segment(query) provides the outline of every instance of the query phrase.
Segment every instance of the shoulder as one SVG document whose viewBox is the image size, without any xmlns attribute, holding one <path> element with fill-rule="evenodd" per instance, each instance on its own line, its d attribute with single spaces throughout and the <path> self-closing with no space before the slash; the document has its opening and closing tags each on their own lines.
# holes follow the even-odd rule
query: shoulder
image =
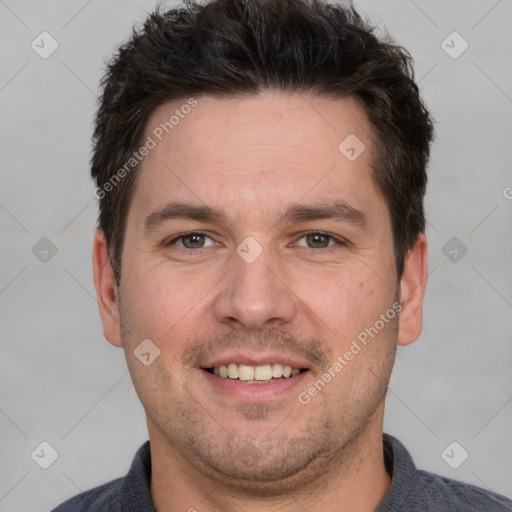
<svg viewBox="0 0 512 512">
<path fill-rule="evenodd" d="M 512 512 L 512 501 L 505 497 L 479 487 L 417 469 L 409 453 L 401 442 L 385 433 L 383 438 L 384 450 L 384 457 L 387 468 L 392 477 L 392 486 L 378 508 L 378 512 L 507 512 Z"/>
<path fill-rule="evenodd" d="M 422 493 L 418 493 L 418 497 L 422 495 L 422 501 L 436 505 L 442 504 L 444 508 L 442 510 L 450 511 L 479 512 L 483 511 L 490 512 L 499 512 L 512 511 L 512 500 L 498 494 L 476 486 L 433 474 L 425 471 L 421 470 L 417 472 L 415 486 L 422 489 Z"/>
<path fill-rule="evenodd" d="M 150 494 L 151 462 L 150 446 L 148 441 L 140 447 L 134 457 L 130 468 L 126 476 L 112 481 L 82 493 L 72 498 L 55 508 L 52 512 L 122 512 L 128 510 L 136 510 L 140 512 L 154 512 Z"/>
<path fill-rule="evenodd" d="M 105 511 L 114 512 L 121 511 L 121 489 L 124 478 L 117 479 L 77 495 L 63 503 L 56 508 L 51 512 L 96 512 Z"/>
</svg>

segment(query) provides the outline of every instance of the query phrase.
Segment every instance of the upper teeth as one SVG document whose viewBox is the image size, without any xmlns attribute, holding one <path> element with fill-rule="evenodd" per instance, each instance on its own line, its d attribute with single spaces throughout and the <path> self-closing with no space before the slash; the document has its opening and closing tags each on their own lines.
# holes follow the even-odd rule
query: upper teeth
<svg viewBox="0 0 512 512">
<path fill-rule="evenodd" d="M 245 381 L 257 380 L 258 381 L 267 381 L 273 378 L 277 378 L 294 376 L 300 374 L 300 369 L 291 367 L 291 366 L 279 364 L 269 364 L 258 366 L 253 366 L 241 364 L 231 363 L 230 364 L 217 366 L 213 368 L 215 375 L 232 379 L 237 379 Z"/>
</svg>

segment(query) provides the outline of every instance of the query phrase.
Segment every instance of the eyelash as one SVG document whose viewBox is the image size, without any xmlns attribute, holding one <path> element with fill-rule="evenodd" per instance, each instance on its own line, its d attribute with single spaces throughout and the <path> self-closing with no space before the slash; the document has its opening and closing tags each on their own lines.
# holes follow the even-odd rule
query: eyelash
<svg viewBox="0 0 512 512">
<path fill-rule="evenodd" d="M 339 248 L 341 246 L 345 246 L 349 243 L 345 240 L 334 236 L 329 233 L 321 231 L 309 231 L 301 234 L 298 239 L 299 240 L 309 235 L 319 235 L 327 237 L 336 242 L 336 245 L 329 245 L 324 248 L 317 248 L 303 247 L 312 251 L 320 251 L 327 252 L 331 250 Z M 166 246 L 175 245 L 177 241 L 192 235 L 200 235 L 211 239 L 208 233 L 200 231 L 191 231 L 182 234 L 165 243 Z M 198 252 L 204 249 L 206 249 L 209 247 L 203 247 L 195 249 L 192 249 L 184 247 L 178 247 L 181 249 L 192 252 L 193 251 Z"/>
</svg>

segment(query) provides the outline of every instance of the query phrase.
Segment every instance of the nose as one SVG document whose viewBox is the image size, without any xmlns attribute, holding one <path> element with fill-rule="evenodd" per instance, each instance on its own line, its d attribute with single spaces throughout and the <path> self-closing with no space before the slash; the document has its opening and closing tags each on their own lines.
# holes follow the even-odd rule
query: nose
<svg viewBox="0 0 512 512">
<path fill-rule="evenodd" d="M 213 304 L 215 317 L 220 322 L 238 328 L 243 327 L 253 330 L 272 327 L 277 327 L 289 323 L 295 316 L 297 309 L 297 300 L 288 284 L 281 265 L 274 261 L 268 251 L 264 251 L 255 261 L 247 262 L 237 254 L 233 254 L 233 267 L 222 282 L 222 286 Z"/>
</svg>

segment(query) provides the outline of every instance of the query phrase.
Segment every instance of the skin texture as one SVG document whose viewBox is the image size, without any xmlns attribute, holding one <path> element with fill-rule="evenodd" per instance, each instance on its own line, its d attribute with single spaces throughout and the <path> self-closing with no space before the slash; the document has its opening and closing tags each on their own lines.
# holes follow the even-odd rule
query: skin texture
<svg viewBox="0 0 512 512">
<path fill-rule="evenodd" d="M 406 258 L 403 276 L 396 276 L 390 218 L 385 201 L 372 182 L 370 131 L 364 110 L 354 97 L 337 100 L 268 91 L 257 96 L 220 98 L 200 97 L 197 105 L 145 156 L 128 215 L 118 300 L 103 233 L 97 232 L 94 249 L 94 275 L 105 335 L 109 342 L 124 349 L 134 385 L 146 411 L 153 464 L 151 491 L 157 511 L 191 510 L 375 510 L 392 482 L 383 464 L 382 435 L 384 399 L 397 345 L 411 343 L 420 335 L 427 268 L 425 236 L 421 234 Z M 262 390 L 267 384 L 231 383 L 228 391 L 216 384 L 222 379 L 204 371 L 223 358 L 240 363 L 243 356 L 259 364 L 284 358 L 307 370 L 270 394 Z M 306 405 L 297 400 L 299 393 L 309 390 L 349 348 L 357 336 L 393 307 L 400 297 L 401 315 L 387 322 Z M 291 206 L 328 206 L 341 200 L 360 212 L 360 217 L 288 219 L 282 217 Z M 154 214 L 171 202 L 206 206 L 224 213 L 224 219 L 162 218 Z M 337 148 L 349 134 L 355 134 L 367 148 L 355 161 L 349 161 Z M 186 101 L 166 103 L 154 111 L 146 128 L 146 137 Z M 149 339 L 161 352 L 152 364 L 145 367 L 133 353 L 143 339 Z M 240 246 L 256 257 L 252 263 L 241 257 Z M 206 237 L 176 238 L 190 231 L 204 233 Z M 333 237 L 308 235 L 319 231 Z"/>
</svg>

